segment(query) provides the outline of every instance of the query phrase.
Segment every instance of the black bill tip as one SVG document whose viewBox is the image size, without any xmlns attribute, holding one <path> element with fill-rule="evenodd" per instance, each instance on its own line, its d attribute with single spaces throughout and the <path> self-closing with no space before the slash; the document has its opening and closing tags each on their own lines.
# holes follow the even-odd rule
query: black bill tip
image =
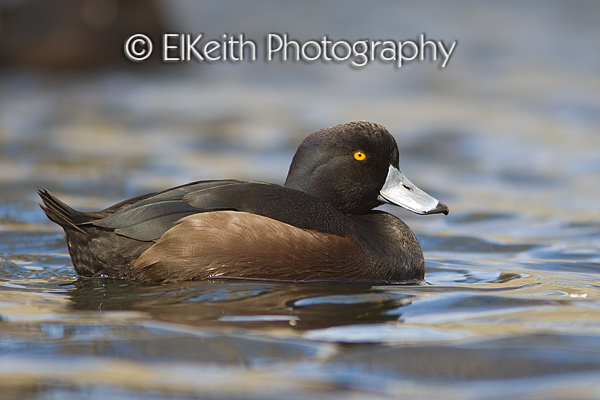
<svg viewBox="0 0 600 400">
<path fill-rule="evenodd" d="M 428 211 L 424 213 L 426 215 L 442 213 L 445 215 L 448 215 L 449 213 L 449 209 L 444 203 L 440 202 L 438 202 L 437 206 L 431 210 Z"/>
</svg>

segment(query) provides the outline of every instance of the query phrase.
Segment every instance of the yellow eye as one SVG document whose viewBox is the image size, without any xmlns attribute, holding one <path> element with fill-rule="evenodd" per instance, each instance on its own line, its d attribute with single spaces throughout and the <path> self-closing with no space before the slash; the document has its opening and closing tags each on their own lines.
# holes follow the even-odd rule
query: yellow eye
<svg viewBox="0 0 600 400">
<path fill-rule="evenodd" d="M 366 154 L 361 151 L 356 151 L 354 154 L 354 158 L 359 161 L 362 161 L 366 159 Z"/>
</svg>

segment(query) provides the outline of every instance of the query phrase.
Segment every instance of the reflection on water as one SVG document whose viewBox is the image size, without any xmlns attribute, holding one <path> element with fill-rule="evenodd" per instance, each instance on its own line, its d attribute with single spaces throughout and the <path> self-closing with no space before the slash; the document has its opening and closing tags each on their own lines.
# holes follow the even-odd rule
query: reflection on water
<svg viewBox="0 0 600 400">
<path fill-rule="evenodd" d="M 448 7 L 380 2 L 381 9 L 361 10 L 319 1 L 322 12 L 301 21 L 288 9 L 272 3 L 270 16 L 241 7 L 225 11 L 215 2 L 199 13 L 179 7 L 180 19 L 222 34 L 222 14 L 233 15 L 226 32 L 262 36 L 257 27 L 295 29 L 294 36 L 325 34 L 337 37 L 407 38 L 426 32 L 428 36 L 459 40 L 451 65 L 443 71 L 424 63 L 397 70 L 376 63 L 358 72 L 342 65 L 301 64 L 193 65 L 139 72 L 119 70 L 56 76 L 16 71 L 0 71 L 0 397 L 26 399 L 85 398 L 99 399 L 280 398 L 372 399 L 385 398 L 600 398 L 600 226 L 598 58 L 591 51 L 600 39 L 597 2 L 548 3 L 544 6 L 459 1 Z M 76 278 L 60 231 L 39 211 L 35 190 L 44 185 L 78 209 L 98 209 L 134 195 L 200 179 L 238 178 L 282 182 L 296 146 L 306 134 L 326 126 L 363 118 L 384 124 L 395 134 L 401 150 L 401 168 L 412 181 L 450 206 L 450 216 L 417 216 L 385 206 L 409 224 L 422 244 L 426 260 L 426 285 L 369 286 L 229 280 L 154 286 L 116 280 Z M 306 6 L 288 6 L 304 16 Z"/>
<path fill-rule="evenodd" d="M 283 392 L 292 396 L 359 393 L 392 396 L 409 393 L 435 397 L 442 388 L 459 396 L 466 394 L 458 382 L 469 382 L 476 397 L 484 396 L 490 388 L 496 390 L 511 381 L 523 389 L 514 393 L 544 392 L 554 385 L 584 397 L 595 384 L 594 375 L 600 371 L 600 286 L 597 271 L 575 272 L 561 277 L 545 260 L 532 268 L 529 262 L 502 262 L 502 254 L 527 260 L 527 253 L 539 253 L 542 246 L 523 245 L 518 248 L 457 236 L 452 239 L 454 247 L 433 235 L 423 240 L 429 248 L 439 242 L 439 251 L 429 250 L 428 281 L 426 285 L 373 286 L 242 281 L 192 282 L 155 286 L 117 280 L 80 278 L 74 280 L 65 255 L 32 256 L 12 255 L 3 264 L 0 296 L 2 373 L 2 385 L 12 387 L 19 396 L 33 384 L 49 396 L 69 387 L 99 396 L 107 385 L 118 397 L 140 392 L 153 397 L 175 392 L 174 397 L 201 392 L 224 398 L 242 393 L 249 398 L 279 398 Z M 55 233 L 40 233 L 39 238 L 50 247 L 57 241 Z M 17 384 L 12 383 L 16 371 L 28 372 Z"/>
</svg>

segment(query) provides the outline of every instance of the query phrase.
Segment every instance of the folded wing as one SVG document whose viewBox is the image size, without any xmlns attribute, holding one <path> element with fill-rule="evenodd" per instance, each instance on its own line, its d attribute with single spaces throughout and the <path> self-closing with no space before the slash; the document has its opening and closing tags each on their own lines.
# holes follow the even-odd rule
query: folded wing
<svg viewBox="0 0 600 400">
<path fill-rule="evenodd" d="M 343 236 L 347 230 L 346 221 L 342 214 L 330 205 L 308 194 L 281 185 L 259 182 L 247 182 L 231 180 L 201 181 L 173 188 L 165 191 L 117 204 L 97 213 L 99 218 L 86 222 L 99 228 L 113 231 L 119 235 L 142 241 L 157 241 L 182 218 L 195 214 L 217 211 L 237 211 L 260 215 L 304 229 L 309 229 Z"/>
</svg>

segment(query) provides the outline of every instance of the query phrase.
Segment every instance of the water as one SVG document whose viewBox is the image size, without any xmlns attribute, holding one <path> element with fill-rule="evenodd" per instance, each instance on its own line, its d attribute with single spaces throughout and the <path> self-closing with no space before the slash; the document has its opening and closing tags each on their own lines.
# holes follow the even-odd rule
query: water
<svg viewBox="0 0 600 400">
<path fill-rule="evenodd" d="M 324 2 L 318 15 L 308 16 L 305 7 L 271 5 L 264 15 L 233 7 L 227 19 L 221 6 L 212 3 L 197 17 L 182 4 L 170 10 L 184 31 L 201 29 L 209 34 L 245 32 L 258 38 L 274 29 L 308 38 L 316 32 L 350 40 L 363 37 L 406 39 L 426 32 L 428 37 L 459 42 L 455 55 L 444 71 L 426 62 L 397 69 L 381 63 L 357 71 L 343 65 L 253 63 L 174 66 L 164 69 L 118 69 L 60 75 L 4 70 L 0 75 L 0 385 L 3 398 L 37 399 L 226 398 L 273 399 L 285 398 L 380 399 L 407 397 L 479 399 L 530 398 L 600 398 L 600 157 L 600 81 L 597 73 L 600 61 L 592 50 L 600 39 L 599 6 L 594 2 L 528 4 L 459 2 L 443 7 L 431 3 L 413 5 L 379 2 L 377 7 L 360 9 Z M 382 123 L 397 137 L 401 153 L 401 167 L 409 179 L 450 206 L 450 216 L 418 216 L 390 207 L 384 209 L 406 220 L 421 242 L 426 257 L 426 286 L 376 286 L 326 285 L 249 281 L 216 281 L 154 286 L 75 276 L 60 229 L 47 221 L 37 205 L 36 189 L 45 186 L 78 209 L 98 209 L 134 195 L 200 179 L 233 178 L 282 182 L 296 146 L 309 132 L 338 123 L 363 119 Z"/>
</svg>

